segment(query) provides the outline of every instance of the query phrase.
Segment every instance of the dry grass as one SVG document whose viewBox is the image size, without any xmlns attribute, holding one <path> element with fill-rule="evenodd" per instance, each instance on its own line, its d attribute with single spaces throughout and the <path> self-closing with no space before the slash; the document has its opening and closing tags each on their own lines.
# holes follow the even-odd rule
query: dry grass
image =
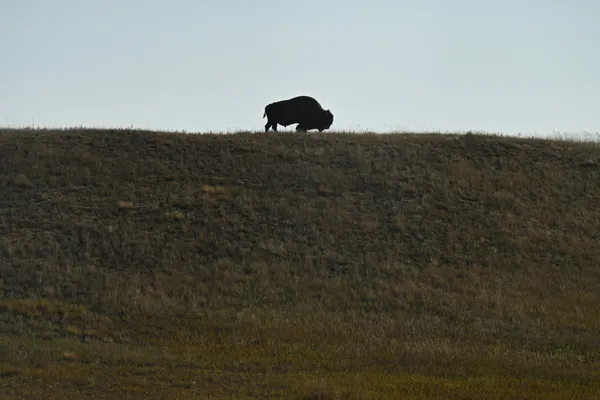
<svg viewBox="0 0 600 400">
<path fill-rule="evenodd" d="M 598 144 L 474 135 L 395 134 L 383 135 L 345 133 L 197 135 L 117 130 L 4 130 L 0 132 L 0 389 L 3 399 L 38 398 L 268 398 L 331 399 L 540 398 L 549 399 L 600 398 L 600 233 L 600 148 Z"/>
</svg>

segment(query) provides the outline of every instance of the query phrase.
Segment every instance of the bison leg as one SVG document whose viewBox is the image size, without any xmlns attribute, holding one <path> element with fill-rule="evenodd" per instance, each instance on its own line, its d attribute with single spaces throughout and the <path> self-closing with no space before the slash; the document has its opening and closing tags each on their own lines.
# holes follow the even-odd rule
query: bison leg
<svg viewBox="0 0 600 400">
<path fill-rule="evenodd" d="M 265 132 L 268 132 L 269 128 L 271 128 L 271 126 L 276 133 L 277 131 L 277 123 L 275 122 L 268 121 L 265 126 Z"/>
<path fill-rule="evenodd" d="M 303 125 L 302 124 L 298 124 L 296 127 L 296 131 L 303 132 L 307 132 L 307 128 Z"/>
</svg>

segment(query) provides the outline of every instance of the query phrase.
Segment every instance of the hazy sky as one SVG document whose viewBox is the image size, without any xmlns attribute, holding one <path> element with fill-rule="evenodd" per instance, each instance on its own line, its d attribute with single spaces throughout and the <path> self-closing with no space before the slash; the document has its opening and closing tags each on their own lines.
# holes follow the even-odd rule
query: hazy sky
<svg viewBox="0 0 600 400">
<path fill-rule="evenodd" d="M 596 0 L 319 0 L 101 0 L 0 0 L 0 125 L 133 127 L 193 131 L 262 130 L 266 121 L 262 117 L 265 104 L 301 94 L 313 95 L 336 116 L 331 130 L 483 131 L 527 134 L 559 132 L 600 132 L 600 1 Z"/>
</svg>

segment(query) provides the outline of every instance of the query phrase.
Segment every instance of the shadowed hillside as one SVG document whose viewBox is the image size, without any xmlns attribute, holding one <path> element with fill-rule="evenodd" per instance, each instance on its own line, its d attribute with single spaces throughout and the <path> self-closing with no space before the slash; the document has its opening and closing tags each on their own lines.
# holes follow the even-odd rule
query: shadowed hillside
<svg viewBox="0 0 600 400">
<path fill-rule="evenodd" d="M 268 133 L 221 135 L 191 135 L 119 130 L 5 130 L 0 131 L 0 393 L 3 399 L 38 398 L 215 398 L 236 397 L 317 399 L 366 398 L 540 398 L 551 399 L 600 398 L 600 145 L 477 135 L 389 135 Z"/>
</svg>

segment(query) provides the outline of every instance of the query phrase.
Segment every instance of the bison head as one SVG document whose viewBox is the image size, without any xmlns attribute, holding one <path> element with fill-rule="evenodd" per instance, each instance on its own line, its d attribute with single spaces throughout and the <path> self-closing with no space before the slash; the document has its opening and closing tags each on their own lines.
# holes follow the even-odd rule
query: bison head
<svg viewBox="0 0 600 400">
<path fill-rule="evenodd" d="M 313 115 L 308 118 L 303 119 L 303 121 L 298 124 L 295 131 L 301 131 L 305 132 L 312 129 L 317 129 L 321 132 L 326 129 L 329 129 L 333 122 L 333 115 L 330 110 L 323 110 Z"/>
<path fill-rule="evenodd" d="M 331 126 L 333 122 L 334 117 L 331 111 L 329 110 L 324 110 L 322 116 L 322 123 L 321 127 L 324 129 L 329 129 Z"/>
<path fill-rule="evenodd" d="M 319 115 L 315 124 L 314 128 L 318 129 L 321 132 L 326 129 L 330 128 L 333 122 L 334 117 L 330 110 L 323 110 Z"/>
</svg>

